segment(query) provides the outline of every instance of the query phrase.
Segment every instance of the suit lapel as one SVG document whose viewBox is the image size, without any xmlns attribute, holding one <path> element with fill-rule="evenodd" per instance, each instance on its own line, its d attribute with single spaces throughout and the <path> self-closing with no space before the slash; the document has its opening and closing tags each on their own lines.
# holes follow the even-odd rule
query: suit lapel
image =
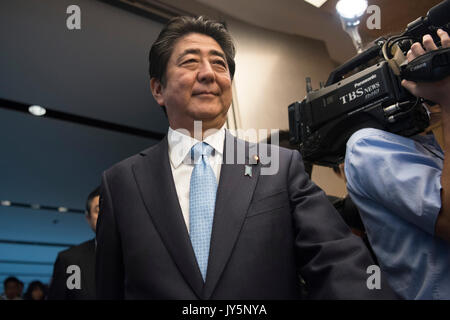
<svg viewBox="0 0 450 320">
<path fill-rule="evenodd" d="M 249 155 L 256 154 L 256 150 L 249 150 L 248 143 L 238 140 L 227 131 L 225 142 L 223 158 L 224 162 L 222 165 L 220 179 L 217 193 L 215 211 L 213 224 L 206 282 L 202 297 L 204 299 L 209 299 L 212 295 L 215 288 L 235 245 L 245 218 L 259 176 L 260 168 L 260 164 L 251 165 L 252 169 L 252 176 L 245 175 L 245 164 L 236 164 L 236 150 L 246 151 L 245 163 L 249 163 Z M 227 156 L 227 147 L 231 140 L 234 152 L 232 164 L 225 164 L 229 162 Z"/>
<path fill-rule="evenodd" d="M 150 216 L 163 241 L 176 264 L 178 268 L 195 293 L 200 297 L 203 287 L 203 280 L 199 269 L 182 214 L 177 196 L 169 161 L 167 135 L 158 145 L 142 153 L 142 160 L 138 162 L 133 167 L 133 171 L 145 205 Z"/>
</svg>

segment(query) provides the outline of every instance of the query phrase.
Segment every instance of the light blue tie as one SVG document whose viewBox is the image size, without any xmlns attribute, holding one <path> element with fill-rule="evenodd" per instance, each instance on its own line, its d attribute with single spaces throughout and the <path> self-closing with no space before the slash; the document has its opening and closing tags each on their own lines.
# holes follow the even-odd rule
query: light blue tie
<svg viewBox="0 0 450 320">
<path fill-rule="evenodd" d="M 206 279 L 206 275 L 209 255 L 210 243 L 217 188 L 217 183 L 215 175 L 209 163 L 208 158 L 214 149 L 206 143 L 202 142 L 193 146 L 191 150 L 191 156 L 195 164 L 191 177 L 190 183 L 189 212 L 190 238 L 201 273 L 204 281 Z"/>
</svg>

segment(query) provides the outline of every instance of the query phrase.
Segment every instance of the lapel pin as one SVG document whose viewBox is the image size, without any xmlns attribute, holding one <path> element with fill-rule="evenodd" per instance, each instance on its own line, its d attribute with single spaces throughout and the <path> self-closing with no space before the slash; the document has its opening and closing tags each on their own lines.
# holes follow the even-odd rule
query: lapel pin
<svg viewBox="0 0 450 320">
<path fill-rule="evenodd" d="M 247 176 L 252 177 L 252 167 L 249 165 L 245 165 L 245 172 L 244 176 Z"/>
</svg>

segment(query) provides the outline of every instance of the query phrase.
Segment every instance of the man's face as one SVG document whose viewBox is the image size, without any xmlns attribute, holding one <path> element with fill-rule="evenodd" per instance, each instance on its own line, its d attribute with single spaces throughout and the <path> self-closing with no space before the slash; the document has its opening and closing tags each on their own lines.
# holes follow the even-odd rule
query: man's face
<svg viewBox="0 0 450 320">
<path fill-rule="evenodd" d="M 44 293 L 41 288 L 38 287 L 34 289 L 31 293 L 32 300 L 42 300 L 44 296 Z"/>
<path fill-rule="evenodd" d="M 152 92 L 158 104 L 166 106 L 170 125 L 174 129 L 182 128 L 189 129 L 193 124 L 194 119 L 202 122 L 212 124 L 217 128 L 223 125 L 232 100 L 231 79 L 225 55 L 219 44 L 212 38 L 203 34 L 191 33 L 179 39 L 175 44 L 167 65 L 165 78 L 166 82 L 164 86 L 156 79 L 151 79 Z"/>
<path fill-rule="evenodd" d="M 5 294 L 7 297 L 7 298 L 11 300 L 16 298 L 19 297 L 19 284 L 13 281 L 8 281 L 4 289 Z"/>
<path fill-rule="evenodd" d="M 90 207 L 90 215 L 86 215 L 86 218 L 90 226 L 94 232 L 95 234 L 96 230 L 96 226 L 98 217 L 99 209 L 99 196 L 97 196 L 92 199 Z"/>
</svg>

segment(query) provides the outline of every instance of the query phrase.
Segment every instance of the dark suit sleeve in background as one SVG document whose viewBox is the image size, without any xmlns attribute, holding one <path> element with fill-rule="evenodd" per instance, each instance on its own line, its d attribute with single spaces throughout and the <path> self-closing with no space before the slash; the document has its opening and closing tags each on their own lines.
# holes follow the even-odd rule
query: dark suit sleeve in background
<svg viewBox="0 0 450 320">
<path fill-rule="evenodd" d="M 114 214 L 112 200 L 105 173 L 103 175 L 100 196 L 100 211 L 97 226 L 97 230 L 96 235 L 97 239 L 96 258 L 96 277 L 97 299 L 124 299 L 124 275 L 122 255 L 122 251 L 119 232 L 117 228 L 116 220 Z"/>
<path fill-rule="evenodd" d="M 351 233 L 348 227 L 328 200 L 324 192 L 312 182 L 308 178 L 304 171 L 302 160 L 298 151 L 293 151 L 291 159 L 288 176 L 288 187 L 291 206 L 293 211 L 296 236 L 295 244 L 297 264 L 301 275 L 305 280 L 310 299 L 396 299 L 397 297 L 388 285 L 383 273 L 381 273 L 381 289 L 368 289 L 367 280 L 370 275 L 366 273 L 367 267 L 375 264 L 361 239 Z"/>
</svg>

